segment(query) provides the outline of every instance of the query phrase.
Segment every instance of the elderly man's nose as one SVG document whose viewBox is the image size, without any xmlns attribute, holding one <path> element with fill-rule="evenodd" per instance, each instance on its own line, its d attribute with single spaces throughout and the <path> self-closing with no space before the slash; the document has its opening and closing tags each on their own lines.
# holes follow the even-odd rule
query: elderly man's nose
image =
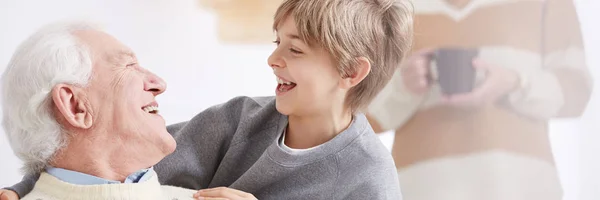
<svg viewBox="0 0 600 200">
<path fill-rule="evenodd" d="M 156 96 L 162 94 L 166 89 L 166 83 L 163 79 L 152 73 L 148 72 L 147 78 L 145 82 L 145 90 L 148 91 L 152 92 L 154 96 Z"/>
</svg>

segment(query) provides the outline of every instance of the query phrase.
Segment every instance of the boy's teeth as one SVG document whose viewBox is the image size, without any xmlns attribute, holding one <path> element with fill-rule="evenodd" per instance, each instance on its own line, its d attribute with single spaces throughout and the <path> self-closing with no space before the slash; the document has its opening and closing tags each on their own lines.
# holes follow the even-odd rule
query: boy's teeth
<svg viewBox="0 0 600 200">
<path fill-rule="evenodd" d="M 291 82 L 285 82 L 281 79 L 277 77 L 277 80 L 278 84 L 290 85 L 293 83 Z"/>
</svg>

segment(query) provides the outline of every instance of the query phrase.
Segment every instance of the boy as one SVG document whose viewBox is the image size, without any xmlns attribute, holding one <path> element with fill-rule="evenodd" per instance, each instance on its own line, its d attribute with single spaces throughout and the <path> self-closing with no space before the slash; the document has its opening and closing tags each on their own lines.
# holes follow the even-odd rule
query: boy
<svg viewBox="0 0 600 200">
<path fill-rule="evenodd" d="M 189 121 L 169 126 L 168 130 L 177 140 L 177 150 L 154 167 L 161 178 L 161 184 L 197 189 L 227 186 L 233 189 L 221 188 L 202 190 L 196 196 L 209 197 L 241 198 L 235 189 L 253 194 L 260 199 L 401 199 L 396 169 L 391 156 L 374 133 L 364 115 L 359 113 L 387 83 L 409 49 L 412 42 L 412 14 L 407 5 L 393 0 L 287 0 L 279 7 L 275 16 L 274 28 L 277 33 L 277 47 L 267 61 L 277 77 L 276 97 L 261 97 L 257 98 L 239 97 L 205 110 Z M 22 194 L 27 192 L 27 183 L 15 188 Z"/>
</svg>

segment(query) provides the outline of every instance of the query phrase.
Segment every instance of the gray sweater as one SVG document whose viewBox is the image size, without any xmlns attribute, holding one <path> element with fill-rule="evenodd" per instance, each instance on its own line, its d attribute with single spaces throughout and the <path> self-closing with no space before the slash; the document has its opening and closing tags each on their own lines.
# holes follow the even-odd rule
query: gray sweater
<svg viewBox="0 0 600 200">
<path fill-rule="evenodd" d="M 309 151 L 290 151 L 281 147 L 278 143 L 288 122 L 287 117 L 277 112 L 274 97 L 237 97 L 223 104 L 217 105 L 202 112 L 189 121 L 168 126 L 168 131 L 173 134 L 177 142 L 176 151 L 161 161 L 154 167 L 162 184 L 197 189 L 225 186 L 251 193 L 260 199 L 387 199 L 397 200 L 402 198 L 397 174 L 391 155 L 374 133 L 364 115 L 357 114 L 349 128 L 331 140 Z M 38 175 L 28 175 L 19 183 L 10 188 L 16 191 L 21 197 L 32 189 Z"/>
</svg>

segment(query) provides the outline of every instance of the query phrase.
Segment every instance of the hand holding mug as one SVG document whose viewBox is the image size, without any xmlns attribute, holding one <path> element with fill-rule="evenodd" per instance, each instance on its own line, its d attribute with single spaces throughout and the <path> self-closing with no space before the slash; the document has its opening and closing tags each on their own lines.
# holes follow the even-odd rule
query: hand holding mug
<svg viewBox="0 0 600 200">
<path fill-rule="evenodd" d="M 473 61 L 473 67 L 478 70 L 483 70 L 485 73 L 485 78 L 482 83 L 470 92 L 466 93 L 447 95 L 442 99 L 442 103 L 456 106 L 467 107 L 476 107 L 484 105 L 496 103 L 500 99 L 509 94 L 517 88 L 520 82 L 517 72 L 505 67 L 495 66 L 475 58 Z"/>
<path fill-rule="evenodd" d="M 432 82 L 430 78 L 430 56 L 434 53 L 434 49 L 425 49 L 415 52 L 407 58 L 405 62 L 400 66 L 402 81 L 404 85 L 408 90 L 410 92 L 415 95 L 422 95 L 426 93 L 431 88 Z"/>
</svg>

